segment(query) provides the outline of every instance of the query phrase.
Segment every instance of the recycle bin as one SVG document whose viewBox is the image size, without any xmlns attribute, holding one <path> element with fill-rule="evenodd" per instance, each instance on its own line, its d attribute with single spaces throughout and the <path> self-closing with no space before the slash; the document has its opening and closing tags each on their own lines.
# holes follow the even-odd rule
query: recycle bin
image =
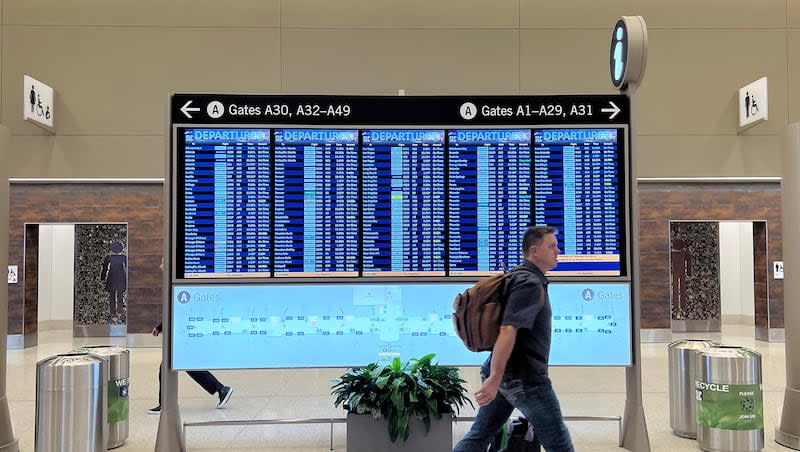
<svg viewBox="0 0 800 452">
<path fill-rule="evenodd" d="M 130 352 L 121 346 L 87 346 L 82 348 L 91 354 L 105 359 L 108 363 L 107 401 L 108 405 L 107 415 L 108 429 L 108 441 L 107 448 L 112 449 L 123 445 L 129 434 L 129 388 L 130 366 Z"/>
<path fill-rule="evenodd" d="M 696 386 L 697 440 L 701 448 L 707 451 L 722 452 L 756 452 L 762 450 L 764 445 L 763 411 L 761 355 L 754 350 L 735 346 L 715 346 L 696 352 Z"/>
<path fill-rule="evenodd" d="M 702 339 L 688 339 L 671 342 L 668 347 L 669 373 L 669 394 L 670 426 L 674 434 L 683 437 L 695 439 L 697 434 L 697 426 L 695 404 L 695 382 L 696 378 L 695 355 L 700 350 L 717 345 L 715 342 Z"/>
<path fill-rule="evenodd" d="M 36 376 L 35 452 L 69 451 L 74 452 L 100 452 L 106 450 L 108 431 L 106 419 L 107 402 L 106 397 L 108 374 L 102 358 L 83 352 L 72 352 L 43 359 L 37 363 Z"/>
</svg>

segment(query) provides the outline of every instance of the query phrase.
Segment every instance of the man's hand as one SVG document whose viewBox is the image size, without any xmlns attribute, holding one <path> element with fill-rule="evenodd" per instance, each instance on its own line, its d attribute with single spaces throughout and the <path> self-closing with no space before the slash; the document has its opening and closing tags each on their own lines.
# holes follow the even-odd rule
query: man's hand
<svg viewBox="0 0 800 452">
<path fill-rule="evenodd" d="M 152 333 L 153 336 L 159 336 L 160 332 L 159 334 L 158 328 L 153 328 Z"/>
<path fill-rule="evenodd" d="M 480 406 L 485 406 L 492 402 L 496 397 L 501 379 L 499 378 L 494 378 L 490 376 L 490 377 L 484 380 L 483 384 L 479 390 L 475 394 L 476 400 Z"/>
</svg>

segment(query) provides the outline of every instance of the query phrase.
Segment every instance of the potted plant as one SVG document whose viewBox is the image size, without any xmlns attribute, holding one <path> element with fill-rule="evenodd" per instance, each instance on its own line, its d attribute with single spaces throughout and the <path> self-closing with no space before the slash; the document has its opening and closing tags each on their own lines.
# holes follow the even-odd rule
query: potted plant
<svg viewBox="0 0 800 452">
<path fill-rule="evenodd" d="M 363 450 L 371 451 L 409 449 L 431 451 L 452 449 L 452 419 L 466 402 L 472 406 L 457 368 L 442 366 L 432 361 L 436 354 L 429 354 L 417 359 L 411 359 L 404 363 L 396 357 L 385 367 L 375 363 L 348 370 L 332 388 L 332 394 L 337 397 L 333 405 L 347 409 L 347 442 L 348 452 Z M 412 430 L 416 432 L 412 441 L 408 441 Z M 402 443 L 395 441 L 402 438 Z"/>
</svg>

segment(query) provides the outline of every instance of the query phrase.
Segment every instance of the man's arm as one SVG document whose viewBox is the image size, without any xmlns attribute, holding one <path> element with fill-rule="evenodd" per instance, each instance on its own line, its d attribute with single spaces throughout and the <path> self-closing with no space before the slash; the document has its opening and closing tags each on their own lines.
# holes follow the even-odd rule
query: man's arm
<svg viewBox="0 0 800 452">
<path fill-rule="evenodd" d="M 493 348 L 491 362 L 491 373 L 489 377 L 485 379 L 480 389 L 475 393 L 476 399 L 479 405 L 483 406 L 492 402 L 495 398 L 504 373 L 507 362 L 512 352 L 516 339 L 517 328 L 513 326 L 505 325 L 500 327 L 500 332 Z"/>
</svg>

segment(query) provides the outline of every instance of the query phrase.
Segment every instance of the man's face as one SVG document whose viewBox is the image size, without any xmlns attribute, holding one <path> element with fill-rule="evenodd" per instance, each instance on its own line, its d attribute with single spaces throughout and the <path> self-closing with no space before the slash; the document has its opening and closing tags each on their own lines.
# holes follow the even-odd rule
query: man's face
<svg viewBox="0 0 800 452">
<path fill-rule="evenodd" d="M 554 234 L 545 234 L 539 244 L 532 246 L 529 250 L 529 260 L 544 272 L 548 271 L 556 267 L 559 253 L 560 255 L 560 250 L 558 246 L 558 240 Z"/>
</svg>

